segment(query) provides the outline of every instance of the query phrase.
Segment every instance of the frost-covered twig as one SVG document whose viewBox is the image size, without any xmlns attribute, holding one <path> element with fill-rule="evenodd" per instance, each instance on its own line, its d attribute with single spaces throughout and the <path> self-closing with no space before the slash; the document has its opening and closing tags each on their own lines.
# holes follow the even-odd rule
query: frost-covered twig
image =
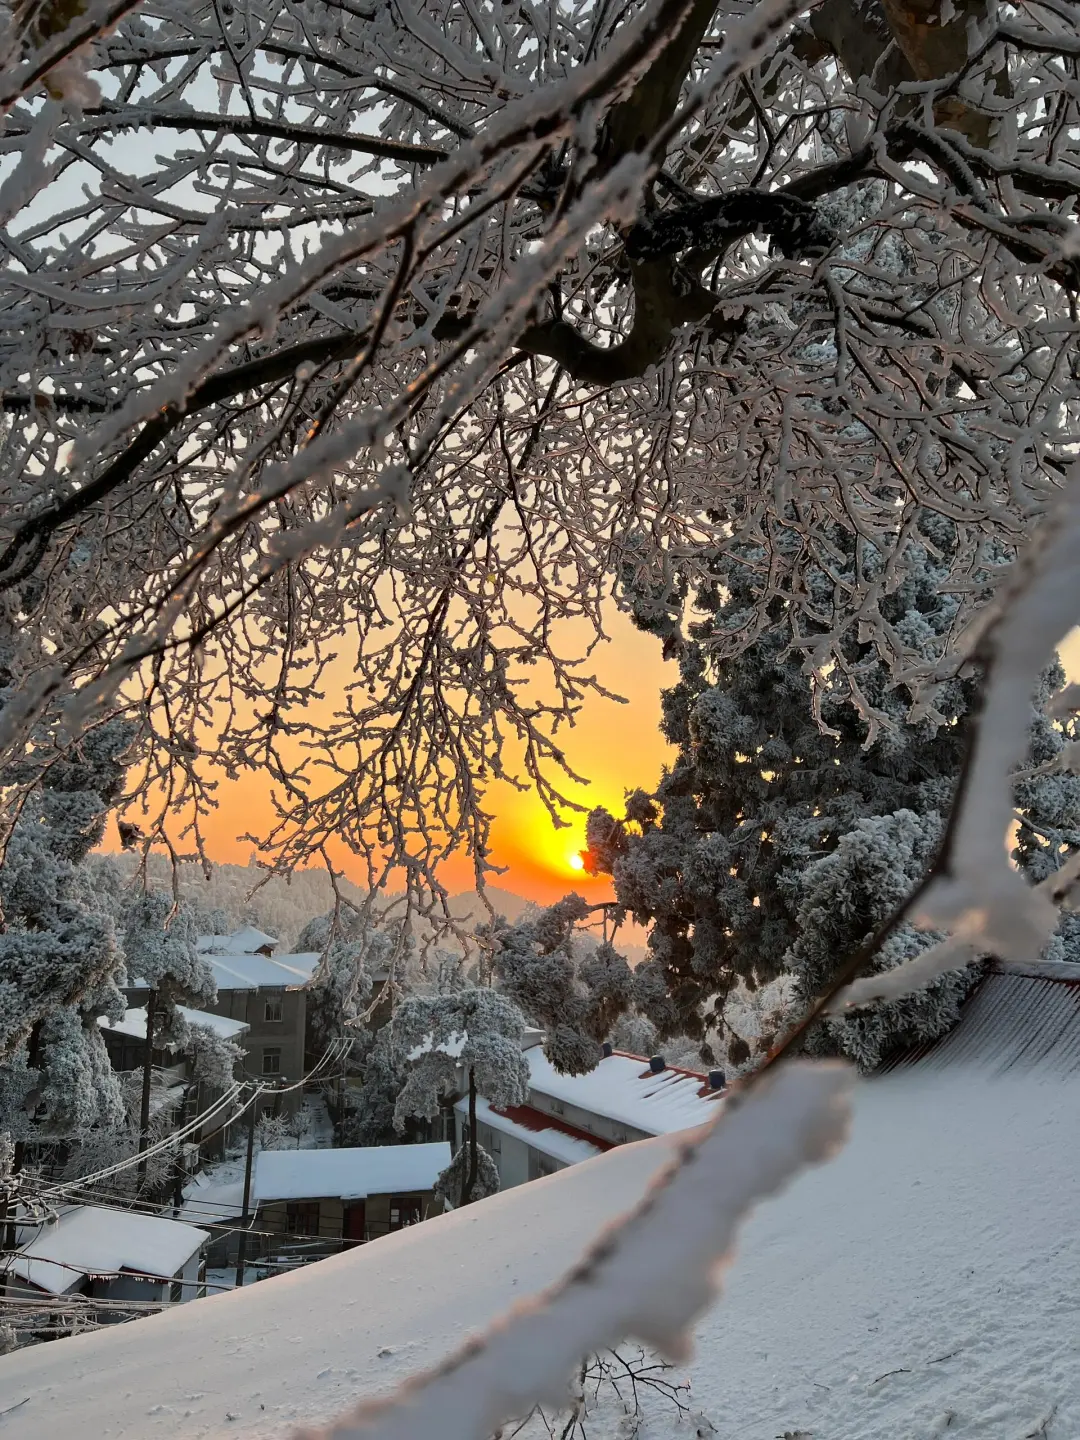
<svg viewBox="0 0 1080 1440">
<path fill-rule="evenodd" d="M 980 717 L 933 879 L 912 911 L 916 922 L 928 929 L 941 928 L 1003 958 L 1029 959 L 1040 952 L 1057 922 L 1057 910 L 1042 886 L 1031 887 L 1009 863 L 1007 837 L 1012 817 L 1011 782 L 1026 753 L 1031 701 L 1041 673 L 1051 661 L 1057 646 L 1080 616 L 1080 466 L 1073 466 L 1062 495 L 1017 563 L 995 606 L 994 617 L 981 636 L 976 658 L 986 669 Z"/>
</svg>

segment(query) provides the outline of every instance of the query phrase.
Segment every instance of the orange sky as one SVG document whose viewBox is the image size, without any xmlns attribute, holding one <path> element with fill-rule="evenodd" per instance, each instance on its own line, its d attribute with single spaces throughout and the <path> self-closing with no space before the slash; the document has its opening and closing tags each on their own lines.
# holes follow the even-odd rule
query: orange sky
<svg viewBox="0 0 1080 1440">
<path fill-rule="evenodd" d="M 563 780 L 559 788 L 570 798 L 590 808 L 599 804 L 618 812 L 626 789 L 655 787 L 671 750 L 659 733 L 660 690 L 677 679 L 677 666 L 662 660 L 659 640 L 641 633 L 612 608 L 606 622 L 610 640 L 595 648 L 592 669 L 605 688 L 628 699 L 626 705 L 591 695 L 584 703 L 575 728 L 559 730 L 559 740 L 572 771 L 590 778 L 588 786 Z M 507 873 L 490 877 L 493 884 L 540 903 L 551 903 L 573 889 L 598 900 L 612 893 L 607 879 L 594 879 L 575 870 L 570 860 L 583 848 L 585 815 L 566 811 L 569 828 L 556 829 L 535 791 L 519 792 L 505 782 L 493 782 L 488 792 L 490 809 L 495 815 L 491 859 Z M 205 818 L 204 831 L 212 860 L 246 864 L 254 847 L 239 835 L 268 833 L 274 821 L 269 781 L 250 771 L 234 781 L 218 775 L 218 808 Z M 446 862 L 442 879 L 451 891 L 474 889 L 473 863 L 463 854 Z M 363 884 L 365 874 L 344 849 L 334 857 L 349 877 Z"/>
<path fill-rule="evenodd" d="M 604 687 L 627 698 L 625 705 L 591 695 L 584 704 L 576 726 L 559 734 L 570 768 L 590 778 L 588 786 L 564 782 L 565 794 L 590 808 L 599 804 L 618 812 L 626 789 L 655 787 L 664 764 L 673 758 L 673 752 L 659 734 L 660 691 L 678 678 L 676 665 L 662 660 L 658 640 L 639 632 L 613 608 L 606 622 L 611 639 L 594 650 L 595 672 Z M 593 879 L 574 868 L 572 861 L 584 844 L 585 815 L 566 812 L 569 828 L 556 829 L 534 790 L 519 792 L 504 782 L 494 782 L 489 791 L 489 807 L 496 815 L 492 837 L 492 858 L 506 873 L 491 877 L 493 884 L 540 903 L 551 903 L 572 889 L 598 901 L 612 894 L 607 878 Z M 210 856 L 220 862 L 246 863 L 252 851 L 251 843 L 237 838 L 244 833 L 268 833 L 274 820 L 267 781 L 249 771 L 233 782 L 219 776 L 218 807 L 204 822 Z M 450 891 L 473 889 L 472 862 L 463 854 L 448 861 L 442 876 Z M 1080 679 L 1080 630 L 1072 632 L 1060 649 L 1070 680 Z M 362 868 L 343 850 L 339 855 L 347 876 L 363 884 Z M 105 844 L 115 849 L 115 834 Z"/>
</svg>

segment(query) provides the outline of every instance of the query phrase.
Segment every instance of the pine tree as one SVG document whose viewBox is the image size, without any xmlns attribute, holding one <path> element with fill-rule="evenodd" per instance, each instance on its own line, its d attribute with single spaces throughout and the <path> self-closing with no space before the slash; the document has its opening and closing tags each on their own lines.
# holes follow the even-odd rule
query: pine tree
<svg viewBox="0 0 1080 1440">
<path fill-rule="evenodd" d="M 464 1205 L 479 1197 L 476 1189 L 481 1177 L 480 1148 L 477 1137 L 476 1103 L 479 1092 L 493 1105 L 523 1104 L 529 1094 L 529 1070 L 521 1046 L 526 1021 L 519 1007 L 505 995 L 484 986 L 462 985 L 431 996 L 409 996 L 400 1003 L 393 1018 L 394 1044 L 410 1072 L 395 1106 L 395 1124 L 400 1131 L 409 1115 L 433 1119 L 439 1112 L 441 1098 L 454 1094 L 459 1066 L 466 1074 L 469 1105 L 468 1164 L 461 1164 L 461 1187 L 457 1203 Z"/>
<path fill-rule="evenodd" d="M 147 985 L 146 1018 L 146 1041 L 144 1053 L 139 1128 L 139 1151 L 150 1146 L 150 1116 L 154 1050 L 161 1048 L 184 1048 L 191 1039 L 191 1027 L 178 1010 L 178 1003 L 194 1006 L 213 1003 L 218 993 L 212 969 L 196 948 L 197 933 L 193 916 L 185 905 L 176 903 L 162 891 L 150 890 L 129 898 L 124 913 L 123 946 L 129 981 Z M 205 1036 L 195 1048 L 204 1054 L 204 1067 L 213 1052 Z"/>
<path fill-rule="evenodd" d="M 65 752 L 59 748 L 40 785 L 21 795 L 21 811 L 10 835 L 0 876 L 0 901 L 5 927 L 0 936 L 0 1126 L 15 1138 L 15 1172 L 21 1168 L 26 1143 L 58 1140 L 92 1127 L 115 1127 L 123 1118 L 123 1099 L 110 1067 L 97 1017 L 120 1018 L 126 1005 L 116 983 L 123 961 L 112 915 L 94 889 L 82 861 L 103 836 L 108 809 L 120 791 L 133 730 L 126 722 L 115 721 L 93 728 Z M 16 765 L 0 776 L 0 790 L 9 792 L 24 779 Z M 38 739 L 42 749 L 53 744 L 51 735 Z"/>
<path fill-rule="evenodd" d="M 400 1142 L 401 1134 L 395 1127 L 395 1111 L 398 1099 L 408 1078 L 408 1064 L 397 1052 L 391 1026 L 385 1026 L 372 1035 L 366 1032 L 359 1038 L 352 1064 L 360 1070 L 361 1082 L 359 1090 L 349 1088 L 345 1093 L 344 1101 L 345 1107 L 341 1122 L 342 1145 L 351 1146 L 387 1145 Z"/>
<path fill-rule="evenodd" d="M 664 1036 L 684 1031 L 698 1039 L 710 1060 L 709 1031 L 721 1032 L 731 1064 L 746 1063 L 750 1046 L 725 1021 L 726 1004 L 790 971 L 798 971 L 803 999 L 884 914 L 896 882 L 910 888 L 929 859 L 959 776 L 977 675 L 939 684 L 932 706 L 912 715 L 908 695 L 891 683 L 869 633 L 850 623 L 843 635 L 844 683 L 814 671 L 815 633 L 803 633 L 797 646 L 785 626 L 783 593 L 772 602 L 774 625 L 737 658 L 713 668 L 712 648 L 749 622 L 765 552 L 748 550 L 717 565 L 716 581 L 696 596 L 701 613 L 680 653 L 680 682 L 664 696 L 664 731 L 679 753 L 653 797 L 635 791 L 621 820 L 600 809 L 588 817 L 588 868 L 613 875 L 618 902 L 650 929 L 649 958 L 634 975 L 635 1000 Z M 949 521 L 923 513 L 910 533 L 902 573 L 886 578 L 871 546 L 837 543 L 835 571 L 811 573 L 809 584 L 822 631 L 833 636 L 834 597 L 860 586 L 886 591 L 877 597 L 893 633 L 909 650 L 914 664 L 940 655 L 957 605 L 946 589 L 956 536 Z M 1023 817 L 1016 858 L 1037 880 L 1080 838 L 1080 781 L 1053 768 L 1066 737 L 1042 715 L 1042 703 L 1062 678 L 1051 673 L 1032 713 L 1033 763 L 1041 772 L 1016 787 Z M 886 1043 L 937 1033 L 976 974 L 968 972 L 893 1010 L 829 1026 L 831 1043 L 869 1061 Z M 876 962 L 890 965 L 926 942 L 912 933 L 893 940 Z M 651 594 L 640 609 L 646 629 L 671 628 L 663 605 Z M 861 699 L 861 711 L 849 703 L 853 687 Z M 873 859 L 874 844 L 884 846 L 886 858 Z M 830 943 L 819 948 L 817 924 Z M 913 824 L 920 838 L 903 840 Z"/>
<path fill-rule="evenodd" d="M 312 1052 L 320 1054 L 334 1041 L 348 1039 L 352 1041 L 348 1055 L 342 1058 L 347 1065 L 358 1063 L 371 1044 L 370 1032 L 360 1023 L 373 993 L 372 972 L 386 965 L 394 947 L 394 939 L 390 934 L 370 924 L 359 911 L 344 903 L 336 914 L 331 911 L 310 921 L 301 932 L 295 947 L 296 953 L 320 951 L 321 959 L 308 987 L 307 1012 Z"/>
<path fill-rule="evenodd" d="M 937 814 L 926 817 L 904 809 L 889 815 L 859 819 L 830 855 L 816 862 L 807 874 L 798 919 L 799 933 L 784 962 L 794 981 L 793 1008 L 797 1014 L 805 1010 L 832 977 L 838 959 L 848 953 L 904 900 L 929 865 L 941 836 L 942 822 Z M 937 1038 L 951 1028 L 977 974 L 966 967 L 941 977 L 916 993 L 894 1001 L 876 1003 L 853 1014 L 823 1019 L 811 1032 L 807 1047 L 816 1053 L 845 1054 L 867 1071 L 876 1067 L 892 1049 Z M 871 961 L 873 970 L 886 970 L 918 954 L 943 937 L 905 924 L 892 933 Z"/>
<path fill-rule="evenodd" d="M 465 1202 L 461 1199 L 466 1189 L 473 1151 L 470 1139 L 466 1139 L 454 1154 L 450 1164 L 437 1177 L 433 1193 L 452 1207 Z M 499 1192 L 500 1178 L 496 1162 L 483 1146 L 475 1145 L 475 1174 L 470 1193 L 471 1201 L 481 1200 Z"/>
<path fill-rule="evenodd" d="M 633 998 L 633 975 L 625 959 L 606 941 L 592 948 L 575 947 L 575 927 L 589 916 L 592 908 L 580 896 L 575 894 L 510 926 L 501 916 L 494 926 L 481 931 L 481 940 L 490 951 L 493 970 L 503 992 L 521 1008 L 527 1018 L 544 1029 L 544 1052 L 561 1073 L 584 1073 L 594 1068 L 600 1056 L 602 1044 Z"/>
</svg>

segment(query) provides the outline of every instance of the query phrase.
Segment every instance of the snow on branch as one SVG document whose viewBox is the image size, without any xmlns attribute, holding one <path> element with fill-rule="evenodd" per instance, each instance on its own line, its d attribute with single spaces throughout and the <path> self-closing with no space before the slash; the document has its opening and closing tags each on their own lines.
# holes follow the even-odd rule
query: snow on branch
<svg viewBox="0 0 1080 1440">
<path fill-rule="evenodd" d="M 983 957 L 986 953 L 969 940 L 951 935 L 911 959 L 891 969 L 858 979 L 839 992 L 829 1003 L 827 1010 L 834 1013 L 879 1001 L 898 999 L 918 991 L 943 974 L 959 969 Z M 1073 893 L 1080 879 L 1080 852 L 1076 852 L 1056 871 L 1033 888 L 1038 903 L 1044 900 L 1054 907 L 1054 921 L 1058 916 L 1057 907 L 1075 908 Z M 1023 958 L 1036 965 L 1029 955 Z"/>
<path fill-rule="evenodd" d="M 615 1345 L 628 1334 L 674 1359 L 687 1355 L 690 1325 L 715 1296 L 724 1264 L 731 1258 L 737 1227 L 757 1202 L 776 1191 L 804 1166 L 826 1161 L 843 1142 L 848 1126 L 851 1073 L 841 1064 L 797 1062 L 780 1067 L 728 1101 L 718 1120 L 692 1134 L 634 1211 L 601 1234 L 576 1266 L 548 1291 L 515 1309 L 485 1335 L 471 1340 L 443 1365 L 408 1382 L 389 1400 L 363 1404 L 325 1430 L 305 1432 L 306 1440 L 414 1440 L 418 1436 L 438 1436 L 440 1440 L 482 1440 L 508 1417 L 528 1411 L 535 1403 L 565 1403 L 571 1372 L 583 1355 Z"/>
<path fill-rule="evenodd" d="M 1041 674 L 1054 658 L 1055 648 L 1080 616 L 1080 466 L 1073 465 L 1064 491 L 1016 562 L 982 629 L 973 658 L 986 668 L 981 713 L 935 873 L 913 912 L 916 923 L 927 929 L 941 928 L 1001 958 L 1029 959 L 1039 953 L 1057 923 L 1057 910 L 1043 886 L 1031 887 L 1009 863 L 1007 837 L 1012 820 L 1011 780 L 1026 754 L 1031 701 Z"/>
</svg>

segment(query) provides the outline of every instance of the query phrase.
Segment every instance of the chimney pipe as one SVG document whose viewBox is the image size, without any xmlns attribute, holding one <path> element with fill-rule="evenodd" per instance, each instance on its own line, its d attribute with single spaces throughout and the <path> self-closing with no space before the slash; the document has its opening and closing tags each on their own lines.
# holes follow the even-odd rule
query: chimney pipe
<svg viewBox="0 0 1080 1440">
<path fill-rule="evenodd" d="M 720 1069 L 710 1069 L 708 1077 L 709 1088 L 714 1091 L 723 1090 L 726 1084 L 724 1071 Z"/>
<path fill-rule="evenodd" d="M 666 1067 L 665 1058 L 661 1055 L 654 1055 L 649 1062 L 651 1071 L 656 1074 L 662 1073 Z"/>
</svg>

